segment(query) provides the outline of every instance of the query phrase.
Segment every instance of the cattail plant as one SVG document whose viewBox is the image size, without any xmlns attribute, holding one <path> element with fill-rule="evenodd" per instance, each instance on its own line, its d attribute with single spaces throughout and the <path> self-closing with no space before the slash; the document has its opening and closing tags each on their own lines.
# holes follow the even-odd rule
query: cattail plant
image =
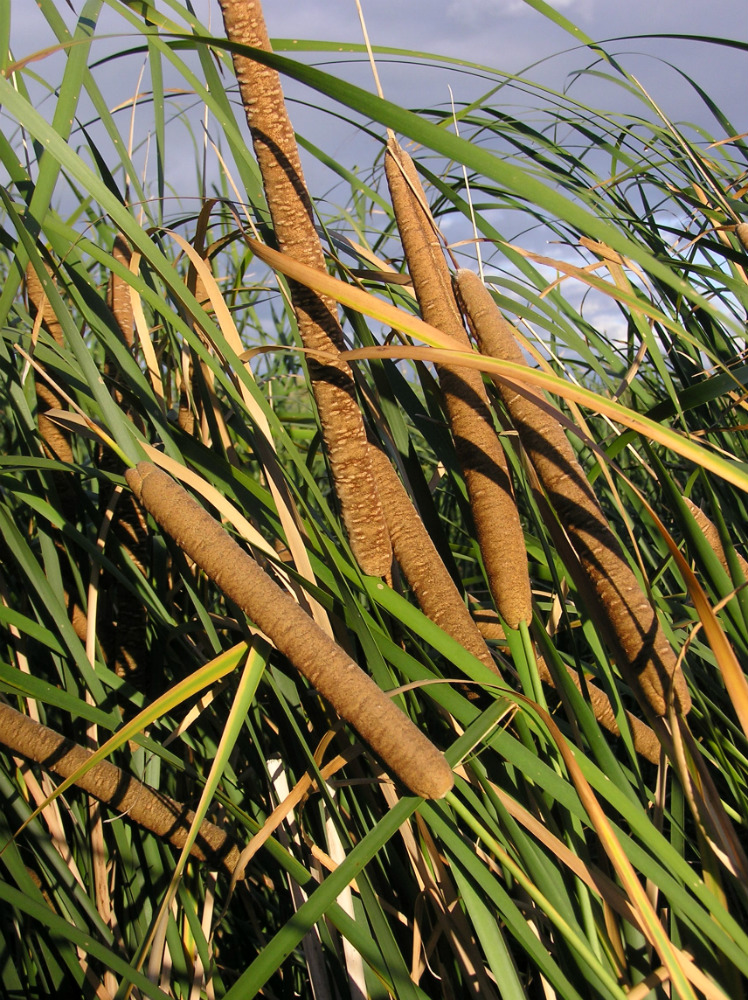
<svg viewBox="0 0 748 1000">
<path fill-rule="evenodd" d="M 345 347 L 334 301 L 291 282 L 290 291 L 301 338 L 306 348 L 329 357 L 323 362 L 310 356 L 308 366 L 336 492 L 353 553 L 364 573 L 380 576 L 390 571 L 391 548 L 368 456 L 366 433 L 356 398 L 352 371 L 347 364 L 334 358 Z M 234 51 L 232 57 L 279 250 L 310 266 L 325 271 L 324 254 L 315 228 L 313 207 L 306 187 L 292 125 L 287 114 L 278 72 Z M 244 0 L 220 0 L 228 40 L 271 51 L 260 2 L 248 3 Z"/>
<path fill-rule="evenodd" d="M 597 722 L 612 735 L 620 737 L 621 731 L 611 701 L 607 694 L 594 684 L 587 680 L 583 688 L 578 672 L 570 667 L 565 667 L 568 675 L 574 685 L 581 694 L 587 693 L 590 706 Z M 662 746 L 659 739 L 653 729 L 627 709 L 625 713 L 631 735 L 632 744 L 636 753 L 651 763 L 659 764 Z M 541 680 L 557 689 L 556 681 L 543 658 L 538 657 L 538 672 Z"/>
<path fill-rule="evenodd" d="M 495 431 L 482 377 L 478 372 L 443 364 L 438 366 L 439 378 L 458 456 L 467 488 L 478 540 L 492 596 L 505 622 L 513 630 L 532 619 L 532 602 L 524 538 L 514 499 L 505 455 Z M 394 139 L 389 138 L 385 159 L 385 169 L 394 211 L 410 275 L 424 320 L 469 347 L 469 342 L 454 296 L 450 276 L 435 227 L 426 207 L 425 196 L 412 159 Z"/>
<path fill-rule="evenodd" d="M 524 449 L 561 524 L 576 553 L 595 605 L 589 610 L 600 624 L 628 684 L 646 707 L 659 716 L 666 714 L 672 694 L 677 710 L 687 714 L 691 703 L 686 681 L 650 601 L 641 588 L 560 425 L 544 400 L 534 401 L 496 377 L 495 382 L 515 426 Z M 477 275 L 468 270 L 459 270 L 456 279 L 458 294 L 481 349 L 484 354 L 517 364 L 525 364 L 512 329 Z"/>
<path fill-rule="evenodd" d="M 151 788 L 108 761 L 100 761 L 92 767 L 74 783 L 89 794 L 123 816 L 181 849 L 186 842 L 194 814 L 182 804 Z M 8 750 L 38 764 L 63 778 L 68 778 L 88 762 L 92 752 L 0 701 L 0 743 Z M 239 849 L 224 830 L 207 821 L 202 821 L 191 855 L 233 874 L 239 858 Z"/>
<path fill-rule="evenodd" d="M 695 82 L 684 128 L 639 89 L 622 56 L 607 62 L 606 91 L 626 103 L 609 108 L 486 66 L 458 94 L 456 129 L 446 127 L 443 103 L 409 112 L 394 91 L 385 102 L 346 80 L 350 54 L 317 22 L 312 42 L 298 25 L 268 51 L 257 0 L 223 0 L 228 34 L 195 3 L 75 5 L 38 4 L 32 50 L 3 53 L 0 344 L 0 687 L 21 718 L 0 708 L 0 785 L 6 809 L 1 878 L 2 992 L 14 996 L 331 996 L 624 998 L 737 998 L 748 979 L 748 862 L 740 845 L 748 809 L 746 604 L 732 536 L 748 490 L 748 436 L 743 432 L 747 239 L 741 131 Z M 452 282 L 456 264 L 429 214 L 492 236 L 496 208 L 505 233 L 531 232 L 543 243 L 576 232 L 583 258 L 506 245 L 518 315 L 535 316 L 551 338 L 550 369 L 580 372 L 596 428 L 610 414 L 653 453 L 646 462 L 623 450 L 626 480 L 615 505 L 605 476 L 589 491 L 591 452 L 554 392 L 525 389 L 538 372 L 478 355 Z M 352 345 L 340 306 L 301 291 L 302 272 L 328 294 L 330 247 L 323 226 L 355 266 L 335 290 L 359 333 L 367 317 L 415 339 L 419 320 L 382 308 L 396 282 L 415 308 L 464 351 Z M 163 693 L 152 710 L 172 732 L 162 750 L 149 738 L 48 804 L 53 787 L 89 766 L 103 731 Z M 298 120 L 300 157 L 340 180 L 310 205 L 275 77 L 254 61 L 271 63 L 317 113 Z M 354 135 L 399 129 L 420 144 L 414 166 L 393 141 L 380 160 L 353 165 L 322 119 L 329 115 Z M 74 461 L 61 463 L 38 430 L 35 377 L 49 377 L 76 414 L 48 414 L 67 436 Z M 185 871 L 154 831 L 185 831 L 207 782 L 218 808 Z M 139 631 L 148 649 L 147 692 L 119 660 L 129 594 L 146 608 Z M 521 412 L 508 409 L 484 370 L 491 366 L 557 423 L 532 435 Z M 730 584 L 679 497 L 706 497 L 734 579 Z M 375 569 L 391 567 L 404 596 L 362 573 L 370 520 L 393 545 Z M 681 658 L 696 709 L 684 718 L 672 710 L 672 653 L 661 652 L 657 618 Z M 17 287 L 30 254 L 63 328 L 59 327 Z M 263 634 L 271 638 L 231 684 L 232 634 Z M 243 181 L 278 268 L 237 224 Z M 404 179 L 403 256 L 383 184 L 385 153 L 393 189 Z M 275 297 L 247 271 L 247 256 L 296 282 Z M 641 590 L 631 591 L 606 564 L 613 534 Z M 413 381 L 386 357 L 431 359 L 435 378 Z M 605 613 L 613 598 L 640 644 L 629 651 Z M 131 507 L 150 532 L 142 559 L 122 515 Z M 448 62 L 411 51 L 408 72 L 450 72 Z M 606 298 L 627 325 L 626 345 L 600 321 Z M 624 170 L 612 184 L 606 148 L 625 135 Z M 119 77 L 117 109 L 96 98 L 112 66 Z M 444 168 L 423 199 L 421 155 Z M 532 4 L 532 17 L 558 27 L 557 5 Z M 253 863 L 250 886 L 232 860 L 244 846 Z M 722 56 L 731 59 L 729 38 L 711 38 L 700 47 Z M 520 513 L 505 515 L 493 491 L 511 499 L 510 475 Z M 684 562 L 692 548 L 709 587 L 700 586 Z M 220 681 L 202 689 L 188 679 L 200 669 Z M 654 691 L 659 718 L 639 686 L 638 670 Z M 335 452 L 351 439 L 360 464 Z M 184 134 L 195 140 L 196 157 L 181 156 Z M 134 50 L 150 53 L 142 80 Z M 288 322 L 302 354 L 286 350 Z M 65 480 L 75 503 L 59 502 Z"/>
<path fill-rule="evenodd" d="M 279 650 L 356 730 L 382 760 L 413 793 L 428 798 L 440 798 L 452 788 L 453 778 L 448 763 L 437 749 L 358 666 L 264 570 L 230 536 L 217 521 L 176 482 L 151 463 L 143 462 L 126 473 L 127 481 L 140 502 L 183 551 L 195 561 L 228 598 L 234 601 Z"/>
</svg>

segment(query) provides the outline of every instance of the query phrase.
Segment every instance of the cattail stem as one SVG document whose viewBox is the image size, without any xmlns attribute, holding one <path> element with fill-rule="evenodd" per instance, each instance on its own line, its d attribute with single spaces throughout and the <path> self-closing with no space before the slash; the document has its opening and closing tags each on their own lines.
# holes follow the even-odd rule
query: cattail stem
<svg viewBox="0 0 748 1000">
<path fill-rule="evenodd" d="M 143 462 L 126 473 L 127 482 L 143 505 L 160 525 L 226 595 L 237 604 L 282 653 L 330 703 L 338 714 L 352 725 L 373 750 L 412 792 L 425 798 L 441 798 L 453 785 L 452 771 L 441 753 L 332 639 L 321 630 L 307 613 L 283 590 L 179 484 L 149 462 Z"/>
<path fill-rule="evenodd" d="M 661 716 L 667 713 L 671 692 L 678 710 L 687 714 L 691 703 L 686 681 L 653 607 L 638 582 L 557 419 L 550 415 L 545 400 L 533 401 L 497 378 L 495 383 L 510 414 L 523 447 L 577 555 L 593 605 L 590 609 L 614 652 L 624 678 L 646 708 Z M 483 353 L 517 364 L 525 363 L 512 330 L 476 274 L 462 269 L 457 276 L 458 293 Z M 568 572 L 575 573 L 573 560 Z"/>
<path fill-rule="evenodd" d="M 279 77 L 276 71 L 234 51 L 232 57 L 279 250 L 318 270 L 325 271 L 324 256 L 314 222 L 313 209 L 304 179 L 294 132 L 286 109 Z M 381 577 L 389 570 L 392 556 L 381 504 L 369 463 L 366 433 L 356 398 L 352 371 L 346 363 L 336 360 L 323 364 L 311 358 L 307 362 L 338 501 L 353 553 L 364 573 Z M 345 346 L 334 301 L 294 282 L 289 285 L 301 339 L 306 348 L 333 357 Z M 271 51 L 260 3 L 253 0 L 220 0 L 227 37 L 231 41 Z"/>
<path fill-rule="evenodd" d="M 532 602 L 524 537 L 513 495 L 506 458 L 496 433 L 481 374 L 475 370 L 439 365 L 438 373 L 457 453 L 467 488 L 478 541 L 492 595 L 502 616 L 510 628 L 516 629 L 522 621 L 529 622 L 532 616 Z M 392 137 L 386 146 L 385 169 L 394 210 L 410 275 L 424 320 L 469 347 L 469 342 L 455 299 L 450 276 L 432 221 L 425 208 L 425 196 L 413 161 Z"/>
<path fill-rule="evenodd" d="M 182 804 L 149 787 L 106 760 L 90 768 L 75 784 L 101 802 L 180 849 L 184 846 L 194 814 Z M 63 778 L 68 778 L 91 758 L 92 752 L 23 714 L 4 703 L 0 703 L 0 742 L 11 751 L 37 763 Z M 203 821 L 191 853 L 197 859 L 222 868 L 232 875 L 239 858 L 239 849 L 225 831 L 207 821 Z"/>
<path fill-rule="evenodd" d="M 523 658 L 527 666 L 527 670 L 530 676 L 534 700 L 543 708 L 547 710 L 547 705 L 541 682 L 542 678 L 540 674 L 538 661 L 533 646 L 528 623 L 522 621 L 519 628 Z"/>
</svg>

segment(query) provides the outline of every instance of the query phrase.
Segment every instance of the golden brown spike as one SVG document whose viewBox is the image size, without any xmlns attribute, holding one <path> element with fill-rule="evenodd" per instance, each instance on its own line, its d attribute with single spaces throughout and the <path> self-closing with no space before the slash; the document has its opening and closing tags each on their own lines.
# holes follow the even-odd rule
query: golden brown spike
<svg viewBox="0 0 748 1000">
<path fill-rule="evenodd" d="M 49 456 L 62 462 L 72 463 L 74 459 L 68 432 L 61 429 L 58 424 L 47 416 L 48 411 L 58 409 L 67 409 L 66 405 L 57 393 L 38 377 L 36 384 L 37 408 L 37 421 L 40 435 Z M 68 490 L 67 477 L 63 474 L 55 474 L 55 480 L 62 500 Z"/>
<path fill-rule="evenodd" d="M 524 537 L 514 499 L 505 456 L 495 431 L 482 376 L 475 370 L 439 365 L 438 372 L 458 456 L 468 492 L 478 540 L 492 595 L 503 618 L 512 629 L 532 619 L 532 601 Z M 425 207 L 425 197 L 413 161 L 394 139 L 389 140 L 385 160 L 385 168 L 391 197 L 409 271 L 424 320 L 470 347 L 454 295 L 451 279 L 438 238 Z"/>
<path fill-rule="evenodd" d="M 29 263 L 26 269 L 25 280 L 29 301 L 33 309 L 34 315 L 40 312 L 43 326 L 61 348 L 64 343 L 62 329 L 56 314 L 45 292 L 41 281 L 33 265 Z M 53 278 L 53 272 L 49 265 L 45 264 L 46 272 Z"/>
<path fill-rule="evenodd" d="M 336 492 L 353 552 L 363 572 L 380 577 L 389 571 L 392 555 L 381 506 L 368 458 L 366 433 L 355 395 L 353 377 L 349 365 L 334 358 L 345 345 L 334 301 L 292 282 L 291 294 L 301 337 L 305 347 L 331 356 L 331 361 L 308 360 L 309 369 Z M 277 71 L 233 52 L 233 62 L 279 248 L 293 258 L 324 272 L 324 256 L 314 222 L 313 209 L 305 183 L 293 130 L 289 120 Z M 271 51 L 260 3 L 246 0 L 220 0 L 228 40 Z"/>
<path fill-rule="evenodd" d="M 341 717 L 350 723 L 380 758 L 413 793 L 428 798 L 441 798 L 454 784 L 451 769 L 439 751 L 335 642 L 324 633 L 301 607 L 268 576 L 248 553 L 175 481 L 150 463 L 143 462 L 126 473 L 127 481 L 142 504 L 169 535 L 244 612 L 331 705 Z"/>
<path fill-rule="evenodd" d="M 627 710 L 626 715 L 635 752 L 654 765 L 659 763 L 662 747 L 654 731 L 645 723 Z M 601 689 L 587 681 L 586 686 L 594 716 L 601 726 L 615 736 L 620 736 L 620 731 L 610 699 Z M 573 669 L 567 668 L 572 681 L 578 690 L 582 691 L 581 683 L 578 674 Z M 546 679 L 541 672 L 541 679 L 552 683 L 550 675 Z"/>
<path fill-rule="evenodd" d="M 724 550 L 718 529 L 702 510 L 691 500 L 687 497 L 682 498 L 691 512 L 697 524 L 709 544 L 714 551 L 726 572 L 730 575 L 729 565 Z M 735 554 L 744 574 L 748 580 L 748 562 L 739 553 Z"/>
<path fill-rule="evenodd" d="M 743 222 L 736 226 L 736 234 L 740 243 L 746 252 L 748 252 L 748 223 Z"/>
<path fill-rule="evenodd" d="M 423 613 L 494 672 L 498 673 L 494 660 L 422 521 L 387 456 L 376 446 L 370 445 L 372 466 L 377 480 L 395 557 Z"/>
<path fill-rule="evenodd" d="M 184 847 L 194 814 L 183 805 L 144 784 L 106 760 L 92 766 L 75 784 L 129 820 L 145 828 L 179 848 Z M 91 758 L 91 751 L 0 702 L 0 743 L 15 753 L 34 761 L 63 778 L 68 778 Z M 224 830 L 205 820 L 200 827 L 191 855 L 199 860 L 206 860 L 232 874 L 239 858 L 238 848 Z"/>
<path fill-rule="evenodd" d="M 653 730 L 640 719 L 626 710 L 627 718 L 635 751 L 645 759 L 657 765 L 660 759 L 661 745 Z M 613 735 L 620 736 L 620 730 L 613 707 L 606 693 L 587 680 L 586 688 L 593 714 L 600 725 Z M 539 676 L 543 682 L 556 687 L 555 681 L 545 661 L 539 657 L 538 662 Z M 572 668 L 566 667 L 567 671 L 577 690 L 584 694 L 578 673 Z"/>
<path fill-rule="evenodd" d="M 66 404 L 57 394 L 41 377 L 37 376 L 36 389 L 38 408 L 38 423 L 40 435 L 50 456 L 64 462 L 70 463 L 74 461 L 68 433 L 60 429 L 58 425 L 46 416 L 46 412 L 53 409 L 67 409 Z M 26 270 L 25 283 L 32 315 L 35 319 L 41 313 L 42 327 L 51 335 L 58 345 L 63 346 L 63 337 L 62 328 L 52 307 L 45 293 L 44 288 L 32 264 L 29 263 Z M 57 482 L 62 500 L 68 490 L 67 477 L 58 475 Z M 52 271 L 47 264 L 46 268 L 51 277 Z"/>
<path fill-rule="evenodd" d="M 116 320 L 124 341 L 128 347 L 132 347 L 133 341 L 133 310 L 129 283 L 114 272 L 110 276 L 107 291 L 107 304 L 111 310 Z M 124 236 L 118 234 L 114 242 L 112 255 L 117 262 L 129 268 L 132 251 L 130 246 Z"/>
<path fill-rule="evenodd" d="M 522 444 L 554 509 L 576 552 L 593 596 L 595 617 L 603 629 L 628 684 L 658 716 L 666 714 L 671 686 L 677 708 L 685 715 L 690 708 L 691 701 L 686 682 L 671 646 L 659 624 L 655 610 L 643 591 L 606 519 L 560 424 L 549 412 L 545 399 L 534 402 L 496 377 L 495 382 L 517 430 Z M 525 364 L 510 324 L 504 318 L 477 275 L 466 269 L 457 274 L 457 285 L 460 298 L 483 353 L 516 364 Z"/>
</svg>

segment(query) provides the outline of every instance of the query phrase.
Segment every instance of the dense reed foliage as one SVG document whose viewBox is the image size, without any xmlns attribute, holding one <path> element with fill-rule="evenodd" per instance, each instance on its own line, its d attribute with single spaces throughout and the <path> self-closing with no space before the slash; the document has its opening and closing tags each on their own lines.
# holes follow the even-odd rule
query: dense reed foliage
<svg viewBox="0 0 748 1000">
<path fill-rule="evenodd" d="M 50 0 L 38 4 L 57 46 L 43 54 L 1 52 L 0 227 L 0 795 L 0 995 L 10 997 L 556 998 L 744 998 L 748 981 L 748 563 L 746 147 L 740 131 L 694 87 L 693 98 L 714 112 L 715 134 L 667 120 L 618 61 L 594 48 L 605 74 L 640 112 L 598 108 L 490 67 L 459 64 L 487 93 L 449 115 L 442 107 L 411 112 L 310 63 L 339 44 L 265 42 L 261 21 L 245 25 L 246 3 L 221 2 L 230 39 L 198 22 L 189 4 L 84 0 L 76 17 Z M 381 154 L 365 173 L 328 157 L 313 134 L 299 142 L 341 179 L 339 212 L 306 191 L 275 71 L 381 142 Z M 114 70 L 131 98 L 112 111 L 107 86 Z M 0 5 L 3 40 L 21 5 Z M 534 1 L 537 12 L 572 30 L 562 17 Z M 195 152 L 192 177 L 182 143 L 186 134 Z"/>
</svg>

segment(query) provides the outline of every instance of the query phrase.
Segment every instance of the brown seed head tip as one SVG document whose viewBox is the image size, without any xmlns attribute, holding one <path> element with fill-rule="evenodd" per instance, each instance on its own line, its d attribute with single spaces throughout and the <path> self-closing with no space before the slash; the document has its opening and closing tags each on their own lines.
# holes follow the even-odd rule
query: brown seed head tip
<svg viewBox="0 0 748 1000">
<path fill-rule="evenodd" d="M 131 468 L 126 470 L 125 475 L 126 482 L 138 500 L 140 501 L 141 497 L 141 488 L 142 480 L 137 468 Z"/>
<path fill-rule="evenodd" d="M 478 286 L 486 288 L 478 274 L 467 268 L 460 268 L 454 274 L 453 279 L 453 283 L 459 296 L 460 291 L 471 286 Z"/>
<path fill-rule="evenodd" d="M 126 482 L 133 492 L 138 500 L 142 501 L 142 492 L 143 482 L 151 472 L 156 471 L 156 466 L 149 462 L 141 461 L 136 467 L 126 470 L 125 475 Z"/>
<path fill-rule="evenodd" d="M 390 570 L 392 565 L 392 557 L 391 553 L 381 553 L 374 551 L 370 555 L 366 553 L 360 554 L 354 551 L 360 569 L 363 574 L 380 578 L 386 576 Z"/>
<path fill-rule="evenodd" d="M 445 758 L 440 754 L 440 761 L 428 774 L 424 774 L 417 788 L 411 789 L 424 798 L 429 799 L 442 799 L 454 786 L 454 775 Z"/>
<path fill-rule="evenodd" d="M 748 252 L 748 223 L 743 222 L 737 225 L 736 232 L 738 239 L 744 249 Z"/>
</svg>

